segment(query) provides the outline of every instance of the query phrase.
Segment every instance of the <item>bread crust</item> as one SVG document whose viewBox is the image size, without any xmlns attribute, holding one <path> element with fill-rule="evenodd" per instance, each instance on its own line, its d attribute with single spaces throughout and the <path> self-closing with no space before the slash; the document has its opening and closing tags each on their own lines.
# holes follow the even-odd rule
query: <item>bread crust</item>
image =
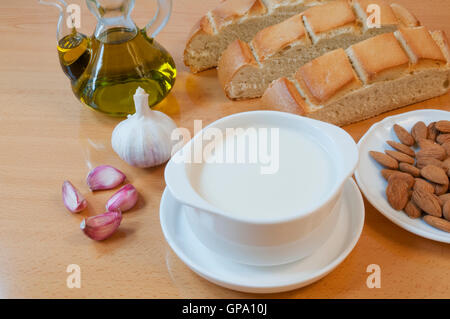
<svg viewBox="0 0 450 319">
<path fill-rule="evenodd" d="M 420 26 L 420 21 L 416 18 L 417 17 L 413 14 L 407 9 L 401 5 L 396 3 L 391 3 L 391 7 L 396 17 L 399 21 L 402 26 L 407 27 L 415 27 Z"/>
<path fill-rule="evenodd" d="M 312 31 L 315 35 L 334 29 L 348 25 L 356 23 L 356 17 L 352 9 L 348 0 L 337 0 L 318 6 L 312 7 L 304 12 L 303 15 L 308 24 Z M 333 11 L 332 15 L 328 14 Z"/>
<path fill-rule="evenodd" d="M 399 42 L 398 42 L 393 33 L 385 33 L 358 43 L 351 46 L 347 51 L 352 52 L 351 57 L 353 64 L 359 66 L 357 69 L 358 73 L 363 79 L 365 83 L 372 83 L 377 81 L 386 79 L 386 74 L 400 72 L 407 70 L 410 61 L 406 53 Z"/>
<path fill-rule="evenodd" d="M 214 29 L 210 21 L 207 16 L 204 16 L 198 20 L 189 33 L 187 42 L 184 50 L 183 59 L 185 65 L 190 67 L 191 72 L 195 73 L 201 70 L 194 65 L 190 65 L 188 59 L 188 49 L 194 39 L 198 36 L 204 35 L 205 36 L 214 36 Z"/>
<path fill-rule="evenodd" d="M 228 92 L 227 88 L 233 75 L 238 72 L 241 68 L 246 67 L 258 66 L 257 62 L 254 57 L 248 44 L 240 40 L 236 40 L 229 45 L 229 46 L 223 53 L 221 58 L 219 62 L 218 69 L 221 72 L 218 72 L 219 81 L 223 88 L 225 92 Z"/>
<path fill-rule="evenodd" d="M 304 92 L 313 103 L 319 105 L 329 100 L 330 98 L 346 91 L 358 88 L 362 85 L 352 67 L 347 55 L 343 49 L 339 49 L 331 51 L 299 68 L 295 76 L 295 78 Z"/>
<path fill-rule="evenodd" d="M 450 48 L 448 38 L 445 32 L 445 31 L 440 30 L 436 30 L 431 32 L 431 35 L 433 39 L 439 46 L 447 61 L 447 66 L 450 66 Z"/>
<path fill-rule="evenodd" d="M 228 0 L 220 3 L 216 8 L 211 11 L 211 17 L 213 18 L 217 30 L 221 30 L 225 26 L 230 23 L 236 21 L 244 16 L 252 16 L 263 15 L 267 13 L 267 9 L 262 1 L 263 0 Z"/>
<path fill-rule="evenodd" d="M 283 77 L 272 82 L 266 91 L 260 102 L 265 106 L 270 107 L 270 109 L 285 111 L 301 115 L 305 115 L 308 113 L 308 109 L 307 105 L 305 101 L 298 91 L 293 83 L 287 79 L 288 78 Z"/>
<path fill-rule="evenodd" d="M 428 30 L 424 27 L 417 27 L 413 28 L 400 28 L 396 33 L 400 39 L 404 42 L 407 47 L 407 52 L 409 52 L 411 60 L 415 64 L 423 62 L 432 61 L 445 64 L 447 61 L 443 53 L 437 44 L 433 39 L 431 35 Z"/>
<path fill-rule="evenodd" d="M 269 10 L 275 10 L 280 7 L 294 5 L 298 4 L 302 4 L 306 6 L 313 6 L 318 4 L 325 3 L 331 1 L 335 1 L 333 0 L 264 0 L 264 2 L 267 6 Z"/>
<path fill-rule="evenodd" d="M 251 44 L 260 61 L 262 61 L 295 42 L 300 41 L 306 43 L 310 42 L 303 24 L 302 18 L 302 14 L 298 14 L 278 24 L 270 26 L 258 32 L 252 41 Z"/>
</svg>

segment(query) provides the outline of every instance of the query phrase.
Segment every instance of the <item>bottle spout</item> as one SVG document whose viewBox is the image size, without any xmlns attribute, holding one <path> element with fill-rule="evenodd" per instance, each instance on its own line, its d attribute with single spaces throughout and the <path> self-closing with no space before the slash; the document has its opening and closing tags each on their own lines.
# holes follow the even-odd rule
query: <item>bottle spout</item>
<svg viewBox="0 0 450 319">
<path fill-rule="evenodd" d="M 63 70 L 67 77 L 73 82 L 77 80 L 84 71 L 88 64 L 90 59 L 89 39 L 84 34 L 77 32 L 76 27 L 80 25 L 79 16 L 79 9 L 78 5 L 69 5 L 63 0 L 51 1 L 39 0 L 40 4 L 56 7 L 59 11 L 56 35 L 57 39 L 57 45 L 60 63 Z"/>
</svg>

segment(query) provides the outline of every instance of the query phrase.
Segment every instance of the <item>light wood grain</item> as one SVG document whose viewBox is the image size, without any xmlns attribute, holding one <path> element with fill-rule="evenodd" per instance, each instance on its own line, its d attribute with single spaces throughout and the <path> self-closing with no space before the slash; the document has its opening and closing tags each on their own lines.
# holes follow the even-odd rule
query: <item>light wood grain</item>
<svg viewBox="0 0 450 319">
<path fill-rule="evenodd" d="M 50 297 L 77 298 L 92 297 L 135 298 L 258 297 L 221 288 L 204 280 L 189 270 L 174 254 L 164 240 L 159 223 L 159 202 L 164 187 L 163 166 L 152 169 L 138 169 L 127 166 L 113 152 L 110 145 L 111 130 L 120 120 L 96 113 L 81 105 L 72 94 L 68 80 L 60 70 L 55 45 L 56 9 L 40 6 L 35 0 L 0 1 L 0 103 L 0 297 Z M 366 201 L 366 222 L 360 241 L 347 259 L 327 277 L 305 288 L 282 294 L 261 296 L 281 298 L 450 298 L 450 246 L 418 237 L 398 227 L 386 219 Z M 184 43 L 191 26 L 209 9 L 217 4 L 219 0 L 175 0 L 172 18 L 157 40 L 173 54 L 179 73 L 174 90 L 161 106 L 179 125 L 192 130 L 194 119 L 201 119 L 207 124 L 223 116 L 237 112 L 258 109 L 258 101 L 231 102 L 224 97 L 213 69 L 193 76 L 181 62 Z M 97 243 L 84 236 L 78 226 L 84 216 L 103 212 L 105 202 L 112 192 L 89 193 L 84 181 L 89 168 L 106 162 L 124 171 L 142 195 L 138 207 L 126 213 L 119 232 L 105 242 Z M 450 35 L 450 0 L 397 0 L 413 11 L 424 24 L 434 29 L 443 29 Z M 64 179 L 70 179 L 85 194 L 90 204 L 88 211 L 78 215 L 69 214 L 61 202 L 60 188 Z M 417 104 L 345 128 L 357 141 L 373 123 L 389 115 L 421 108 L 436 108 L 450 110 L 450 95 Z M 368 289 L 366 285 L 366 267 L 374 262 L 382 268 L 382 289 Z M 69 289 L 66 285 L 66 266 L 78 263 L 82 272 L 82 289 Z M 141 27 L 147 22 L 154 7 L 151 1 L 138 0 L 133 17 Z M 96 22 L 82 3 L 82 30 L 90 35 Z"/>
</svg>

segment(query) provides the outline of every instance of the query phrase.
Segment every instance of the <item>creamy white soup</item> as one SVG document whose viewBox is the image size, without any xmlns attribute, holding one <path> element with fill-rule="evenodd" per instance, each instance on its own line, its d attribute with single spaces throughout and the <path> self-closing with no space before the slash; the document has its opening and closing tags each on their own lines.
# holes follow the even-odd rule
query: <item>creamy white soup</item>
<svg viewBox="0 0 450 319">
<path fill-rule="evenodd" d="M 328 153 L 309 136 L 289 128 L 278 128 L 278 136 L 270 129 L 266 131 L 269 138 L 265 138 L 264 130 L 256 128 L 257 143 L 246 134 L 242 134 L 235 136 L 228 136 L 219 143 L 211 154 L 205 156 L 206 162 L 191 165 L 190 174 L 191 184 L 198 194 L 211 204 L 231 215 L 255 219 L 267 219 L 291 216 L 321 200 L 329 191 L 334 181 L 333 165 Z M 243 149 L 241 145 L 245 145 L 246 154 L 244 162 L 236 163 L 238 148 Z M 266 156 L 258 156 L 256 164 L 255 156 L 251 157 L 250 152 L 255 150 L 255 146 Z M 224 154 L 233 149 L 235 154 L 234 161 L 227 160 Z"/>
</svg>

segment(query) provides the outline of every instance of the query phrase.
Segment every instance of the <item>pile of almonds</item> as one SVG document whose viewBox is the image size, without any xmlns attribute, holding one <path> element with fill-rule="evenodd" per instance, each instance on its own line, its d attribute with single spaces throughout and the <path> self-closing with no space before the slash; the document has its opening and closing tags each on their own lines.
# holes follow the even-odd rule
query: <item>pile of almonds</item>
<svg viewBox="0 0 450 319">
<path fill-rule="evenodd" d="M 395 123 L 394 130 L 399 141 L 386 141 L 395 150 L 387 150 L 383 153 L 374 151 L 369 152 L 372 158 L 385 167 L 380 173 L 388 182 L 386 194 L 389 204 L 396 210 L 403 210 L 411 218 L 419 218 L 423 216 L 423 220 L 430 225 L 446 232 L 450 232 L 450 196 L 449 187 L 450 165 L 450 121 L 444 121 L 432 122 L 427 126 L 424 122 L 420 121 L 415 124 L 410 132 Z M 417 145 L 419 149 L 416 153 L 413 148 Z"/>
</svg>

